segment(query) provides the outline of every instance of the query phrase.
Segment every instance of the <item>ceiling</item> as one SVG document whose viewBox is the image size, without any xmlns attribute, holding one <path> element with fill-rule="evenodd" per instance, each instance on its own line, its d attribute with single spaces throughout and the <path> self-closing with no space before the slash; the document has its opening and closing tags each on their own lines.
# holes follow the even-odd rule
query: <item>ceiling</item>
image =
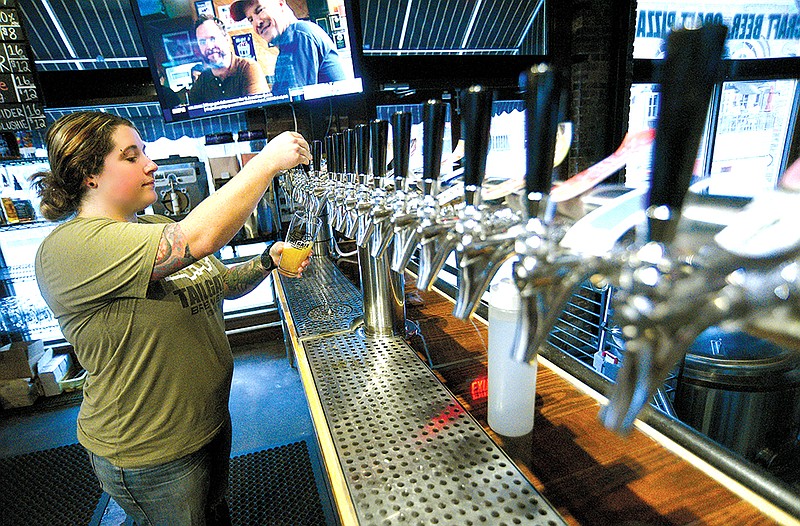
<svg viewBox="0 0 800 526">
<path fill-rule="evenodd" d="M 360 0 L 363 34 L 364 55 L 405 55 L 478 54 L 543 55 L 545 26 L 544 0 Z"/>
<path fill-rule="evenodd" d="M 24 23 L 38 72 L 56 71 L 117 68 L 138 68 L 147 67 L 147 63 L 129 0 L 16 0 L 22 11 Z"/>
</svg>

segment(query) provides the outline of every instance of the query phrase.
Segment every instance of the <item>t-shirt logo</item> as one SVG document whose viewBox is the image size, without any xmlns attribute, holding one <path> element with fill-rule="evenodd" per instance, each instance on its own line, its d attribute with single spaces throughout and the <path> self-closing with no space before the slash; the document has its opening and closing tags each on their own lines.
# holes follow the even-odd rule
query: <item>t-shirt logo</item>
<svg viewBox="0 0 800 526">
<path fill-rule="evenodd" d="M 190 309 L 192 315 L 205 312 L 210 316 L 215 314 L 216 309 L 224 298 L 224 281 L 219 271 L 207 257 L 163 279 L 164 284 L 168 291 L 179 298 L 183 307 Z"/>
</svg>

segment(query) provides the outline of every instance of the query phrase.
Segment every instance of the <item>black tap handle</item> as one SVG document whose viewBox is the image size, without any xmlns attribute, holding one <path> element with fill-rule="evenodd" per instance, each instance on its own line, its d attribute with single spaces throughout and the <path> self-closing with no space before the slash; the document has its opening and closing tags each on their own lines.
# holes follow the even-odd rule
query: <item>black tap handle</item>
<svg viewBox="0 0 800 526">
<path fill-rule="evenodd" d="M 443 147 L 443 137 L 445 121 L 445 105 L 441 100 L 431 99 L 426 102 L 423 108 L 423 190 L 425 195 L 433 195 L 436 189 L 436 185 L 440 174 L 441 162 Z"/>
<path fill-rule="evenodd" d="M 540 216 L 544 211 L 539 208 L 551 190 L 555 147 L 561 100 L 561 84 L 558 74 L 552 67 L 545 64 L 539 64 L 528 69 L 520 75 L 520 87 L 523 91 L 526 108 L 526 147 L 527 155 L 526 178 L 526 206 L 529 217 Z"/>
<path fill-rule="evenodd" d="M 410 151 L 411 121 L 411 114 L 408 112 L 397 112 L 392 115 L 391 119 L 393 138 L 393 157 L 395 184 L 396 190 L 402 190 L 404 187 L 404 180 L 408 174 Z"/>
<path fill-rule="evenodd" d="M 311 149 L 313 168 L 314 172 L 318 173 L 321 171 L 321 167 L 322 149 L 323 145 L 322 141 L 318 140 L 314 140 L 312 143 L 312 151 Z"/>
<path fill-rule="evenodd" d="M 369 174 L 370 154 L 370 135 L 369 126 L 365 124 L 360 124 L 356 126 L 357 150 L 357 173 L 366 175 Z"/>
<path fill-rule="evenodd" d="M 345 174 L 347 168 L 345 160 L 346 154 L 346 148 L 345 137 L 346 133 L 342 132 L 338 132 L 334 135 L 335 139 L 335 148 L 337 163 L 338 173 Z"/>
<path fill-rule="evenodd" d="M 461 94 L 461 110 L 462 124 L 464 131 L 465 148 L 464 163 L 464 178 L 465 200 L 468 205 L 479 205 L 480 191 L 485 173 L 490 137 L 490 126 L 492 114 L 492 93 L 480 86 L 472 86 Z"/>
<path fill-rule="evenodd" d="M 679 215 L 689 186 L 713 87 L 716 81 L 721 80 L 722 56 L 727 30 L 726 26 L 719 24 L 709 24 L 697 29 L 680 29 L 672 31 L 667 38 L 665 59 L 661 65 L 660 78 L 660 104 L 653 151 L 651 182 L 648 203 L 649 230 L 648 237 L 649 241 L 670 242 L 674 236 L 674 228 L 663 228 L 674 223 Z"/>
<path fill-rule="evenodd" d="M 334 148 L 334 137 L 331 135 L 327 135 L 325 138 L 325 147 L 327 163 L 327 171 L 330 175 L 336 172 Z"/>
<path fill-rule="evenodd" d="M 355 173 L 356 169 L 357 141 L 356 133 L 355 129 L 347 129 L 345 132 L 345 159 L 346 173 Z"/>
<path fill-rule="evenodd" d="M 371 146 L 372 151 L 373 171 L 373 175 L 376 179 L 385 177 L 386 173 L 386 158 L 388 142 L 388 121 L 375 119 L 370 124 Z"/>
</svg>

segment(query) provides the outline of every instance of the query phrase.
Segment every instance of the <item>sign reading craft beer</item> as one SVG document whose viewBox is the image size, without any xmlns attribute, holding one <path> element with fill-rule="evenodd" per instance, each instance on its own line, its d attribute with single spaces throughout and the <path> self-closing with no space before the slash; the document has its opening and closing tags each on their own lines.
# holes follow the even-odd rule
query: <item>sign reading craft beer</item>
<svg viewBox="0 0 800 526">
<path fill-rule="evenodd" d="M 36 84 L 35 70 L 28 42 L 21 21 L 21 13 L 15 0 L 0 0 L 0 132 L 11 132 L 44 128 L 46 124 L 43 103 L 40 90 Z"/>
</svg>

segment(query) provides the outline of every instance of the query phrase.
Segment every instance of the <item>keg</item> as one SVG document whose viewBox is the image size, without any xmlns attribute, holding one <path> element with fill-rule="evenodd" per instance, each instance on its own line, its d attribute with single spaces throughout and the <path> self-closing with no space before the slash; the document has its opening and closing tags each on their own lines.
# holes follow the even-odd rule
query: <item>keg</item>
<svg viewBox="0 0 800 526">
<path fill-rule="evenodd" d="M 675 409 L 680 419 L 719 443 L 751 460 L 755 460 L 761 450 L 778 450 L 782 445 L 796 441 L 800 425 L 800 356 L 786 349 L 742 332 L 728 331 L 713 327 L 701 333 L 687 354 L 678 379 L 675 400 Z"/>
</svg>

